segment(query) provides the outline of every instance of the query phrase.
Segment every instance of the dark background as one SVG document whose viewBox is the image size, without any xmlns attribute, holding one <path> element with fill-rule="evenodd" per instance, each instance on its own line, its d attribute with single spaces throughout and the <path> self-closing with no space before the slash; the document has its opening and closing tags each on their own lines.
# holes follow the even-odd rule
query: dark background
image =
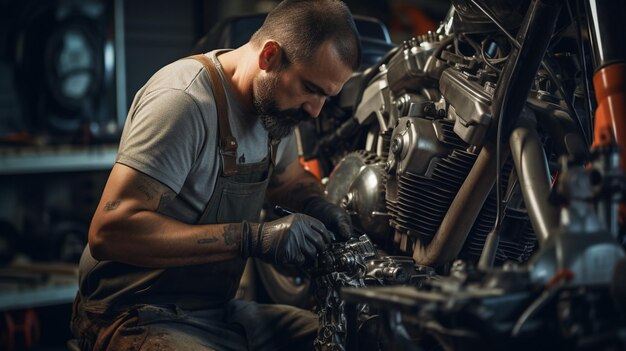
<svg viewBox="0 0 626 351">
<path fill-rule="evenodd" d="M 15 339 L 15 349 L 26 349 L 27 327 L 36 334 L 38 326 L 41 337 L 31 336 L 36 349 L 62 349 L 70 336 L 68 331 L 71 295 L 57 279 L 74 282 L 75 267 L 86 240 L 88 225 L 115 157 L 119 136 L 130 104 L 135 93 L 155 71 L 164 65 L 190 54 L 194 46 L 217 23 L 226 17 L 269 11 L 276 1 L 140 0 L 0 0 L 0 318 L 0 349 L 6 349 L 10 338 Z M 449 7 L 449 1 L 431 0 L 355 0 L 347 2 L 354 14 L 375 17 L 387 26 L 394 43 L 435 29 Z M 30 300 L 29 293 L 41 291 L 43 295 Z M 30 319 L 24 320 L 26 310 Z"/>
</svg>

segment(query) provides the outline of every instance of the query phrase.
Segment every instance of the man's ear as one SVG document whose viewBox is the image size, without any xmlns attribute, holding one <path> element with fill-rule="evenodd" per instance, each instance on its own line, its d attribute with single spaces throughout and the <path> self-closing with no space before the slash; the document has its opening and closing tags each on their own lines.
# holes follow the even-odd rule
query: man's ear
<svg viewBox="0 0 626 351">
<path fill-rule="evenodd" d="M 259 68 L 266 71 L 270 71 L 275 69 L 279 66 L 282 59 L 283 52 L 282 48 L 278 42 L 271 40 L 269 40 L 264 43 L 259 55 L 259 61 L 258 59 Z"/>
</svg>

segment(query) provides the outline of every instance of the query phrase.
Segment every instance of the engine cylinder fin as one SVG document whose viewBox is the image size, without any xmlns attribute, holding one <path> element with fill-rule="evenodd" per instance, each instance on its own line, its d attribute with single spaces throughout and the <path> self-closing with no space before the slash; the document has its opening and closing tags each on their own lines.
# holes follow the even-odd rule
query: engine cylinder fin
<svg viewBox="0 0 626 351">
<path fill-rule="evenodd" d="M 410 240 L 419 240 L 426 244 L 434 237 L 453 200 L 468 174 L 476 159 L 476 154 L 466 151 L 468 147 L 453 131 L 453 122 L 443 121 L 436 121 L 441 127 L 439 137 L 441 141 L 452 147 L 452 152 L 446 157 L 434 161 L 434 165 L 428 176 L 405 171 L 395 178 L 393 196 L 385 198 L 390 218 L 389 222 L 393 228 L 403 235 L 408 235 Z M 527 260 L 537 247 L 537 243 L 525 212 L 508 209 L 506 215 L 513 224 L 509 234 L 502 235 L 496 256 L 497 262 L 512 260 L 520 262 Z M 480 212 L 470 232 L 459 257 L 477 261 L 481 254 L 487 235 L 492 228 L 496 218 L 495 191 L 492 192 Z M 507 164 L 503 170 L 503 179 L 507 180 L 512 167 Z M 506 184 L 502 184 L 503 190 L 506 190 Z"/>
<path fill-rule="evenodd" d="M 409 172 L 405 172 L 398 177 L 397 201 L 387 201 L 388 208 L 391 215 L 390 222 L 395 229 L 426 243 L 432 240 L 455 196 L 476 159 L 476 155 L 460 150 L 453 150 L 450 155 L 436 162 L 430 177 Z"/>
<path fill-rule="evenodd" d="M 462 181 L 468 175 L 461 168 L 453 164 L 449 164 L 446 160 L 442 160 L 442 161 L 438 166 L 433 172 L 433 175 L 438 174 L 445 173 L 440 177 L 453 177 L 458 180 Z"/>
<path fill-rule="evenodd" d="M 421 214 L 414 213 L 410 213 L 399 211 L 397 220 L 400 222 L 406 223 L 406 225 L 410 226 L 414 225 L 417 228 L 422 228 L 430 230 L 437 229 L 439 222 Z"/>
<path fill-rule="evenodd" d="M 436 121 L 441 127 L 442 134 L 440 140 L 444 143 L 456 149 L 466 149 L 470 146 L 458 136 L 453 130 L 454 126 L 454 121 L 448 120 L 442 120 L 444 119 Z"/>
<path fill-rule="evenodd" d="M 505 212 L 505 221 L 502 222 L 509 224 L 501 228 L 501 236 L 496 253 L 496 264 L 500 264 L 506 261 L 514 261 L 519 263 L 527 261 L 537 247 L 537 240 L 525 210 L 508 207 Z M 473 226 L 461 252 L 460 258 L 466 259 L 477 262 L 480 257 L 487 235 L 492 230 L 496 216 L 495 191 L 492 191 L 482 208 Z M 512 167 L 509 163 L 503 167 L 503 179 L 507 179 L 511 171 Z M 506 191 L 506 184 L 502 184 L 503 190 Z"/>
<path fill-rule="evenodd" d="M 519 231 L 511 231 L 508 233 L 504 233 L 500 243 L 496 257 L 496 259 L 502 262 L 506 260 L 512 260 L 520 263 L 522 262 L 526 262 L 538 247 L 537 239 L 531 224 L 527 216 L 524 216 L 525 212 L 526 211 L 518 210 L 511 211 L 510 208 L 508 212 L 518 212 L 518 215 L 511 215 L 516 217 L 514 222 L 518 223 Z"/>
<path fill-rule="evenodd" d="M 416 202 L 415 207 L 416 211 L 419 211 L 423 213 L 428 213 L 432 211 L 447 211 L 447 206 L 446 208 L 445 204 L 434 203 L 434 202 L 429 204 L 417 203 Z"/>
<path fill-rule="evenodd" d="M 422 190 L 421 193 L 419 189 L 413 191 L 409 190 L 403 189 L 399 191 L 400 198 L 410 201 L 411 207 L 415 207 L 412 205 L 423 205 L 422 208 L 430 208 L 429 204 L 433 203 L 437 206 L 444 206 L 443 210 L 447 209 L 448 201 L 449 197 L 455 195 L 448 193 L 437 193 L 432 191 L 426 190 Z"/>
<path fill-rule="evenodd" d="M 403 226 L 405 228 L 413 230 L 423 235 L 430 233 L 434 231 L 438 228 L 438 223 L 430 223 L 423 221 L 418 220 L 411 218 L 406 219 L 400 216 L 394 220 L 399 225 Z"/>
</svg>

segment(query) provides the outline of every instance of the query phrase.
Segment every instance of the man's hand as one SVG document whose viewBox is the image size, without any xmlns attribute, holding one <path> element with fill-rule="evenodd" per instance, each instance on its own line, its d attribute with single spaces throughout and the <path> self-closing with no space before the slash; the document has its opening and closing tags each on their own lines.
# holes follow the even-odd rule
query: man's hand
<svg viewBox="0 0 626 351">
<path fill-rule="evenodd" d="M 329 230 L 337 235 L 340 239 L 345 241 L 354 235 L 350 217 L 348 213 L 343 208 L 320 197 L 314 197 L 307 202 L 304 208 L 303 213 L 318 219 L 323 223 L 324 223 Z"/>
<path fill-rule="evenodd" d="M 255 224 L 244 222 L 242 230 L 241 253 L 244 258 L 251 257 L 256 257 L 273 264 L 298 264 L 311 263 L 316 259 L 317 253 L 323 251 L 331 241 L 331 234 L 319 220 L 303 214 L 293 214 L 270 222 Z"/>
</svg>

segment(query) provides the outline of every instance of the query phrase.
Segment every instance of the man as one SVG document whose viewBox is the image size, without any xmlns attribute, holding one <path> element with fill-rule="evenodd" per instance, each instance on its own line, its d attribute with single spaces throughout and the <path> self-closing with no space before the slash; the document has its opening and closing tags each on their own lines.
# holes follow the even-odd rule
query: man
<svg viewBox="0 0 626 351">
<path fill-rule="evenodd" d="M 306 265 L 336 237 L 342 240 L 352 235 L 349 217 L 341 208 L 324 200 L 321 185 L 298 164 L 292 129 L 302 118 L 318 116 L 326 98 L 339 92 L 360 61 L 360 44 L 352 17 L 346 5 L 337 0 L 300 1 L 285 0 L 274 9 L 248 43 L 234 50 L 216 50 L 200 57 L 182 59 L 158 71 L 137 94 L 128 115 L 116 160 L 91 223 L 89 241 L 80 262 L 80 290 L 75 301 L 72 328 L 83 349 L 112 350 L 311 349 L 317 326 L 315 314 L 287 306 L 272 306 L 233 300 L 246 259 L 256 257 L 271 263 Z M 258 223 L 261 206 L 265 199 L 302 212 L 264 223 Z"/>
</svg>

